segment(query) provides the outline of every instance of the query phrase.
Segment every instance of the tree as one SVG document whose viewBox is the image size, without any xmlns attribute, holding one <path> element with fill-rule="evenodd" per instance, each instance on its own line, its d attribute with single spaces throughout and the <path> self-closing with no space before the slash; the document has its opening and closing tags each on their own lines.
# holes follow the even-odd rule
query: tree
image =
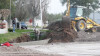
<svg viewBox="0 0 100 56">
<path fill-rule="evenodd" d="M 10 0 L 0 0 L 0 9 L 9 9 L 10 7 Z"/>
<path fill-rule="evenodd" d="M 71 5 L 76 6 L 83 6 L 87 8 L 88 9 L 84 10 L 84 12 L 85 14 L 83 15 L 89 15 L 92 11 L 93 8 L 94 11 L 95 10 L 99 8 L 99 0 L 70 0 Z M 66 0 L 60 0 L 63 6 L 67 1 L 68 0 Z M 91 9 L 89 9 L 90 6 L 92 9 Z M 88 14 L 87 12 L 88 10 Z M 87 10 L 87 11 L 86 12 L 86 10 Z"/>
<path fill-rule="evenodd" d="M 9 9 L 9 13 L 10 12 L 12 17 L 14 16 L 15 12 L 15 5 L 14 4 L 15 0 L 5 0 L 0 0 L 0 9 L 3 10 L 1 9 L 6 10 L 8 11 Z M 4 17 L 8 22 L 9 26 L 10 24 L 10 19 L 9 15 L 5 17 Z M 12 9 L 10 11 L 10 1 L 11 1 L 11 7 Z M 7 12 L 6 12 L 6 13 L 10 14 Z"/>
<path fill-rule="evenodd" d="M 38 16 L 39 16 L 40 12 L 40 0 L 17 0 L 16 5 L 16 14 L 15 14 L 17 18 L 21 21 L 25 20 L 27 18 L 32 18 L 34 22 L 34 18 Z M 47 9 L 46 8 L 47 2 L 46 4 L 47 0 L 42 0 L 42 5 L 43 11 Z"/>
<path fill-rule="evenodd" d="M 46 14 L 47 18 L 46 20 L 48 20 L 49 24 L 51 23 L 62 19 L 62 14 L 47 14 L 49 13 Z"/>
<path fill-rule="evenodd" d="M 41 11 L 40 6 L 40 0 L 28 0 L 29 2 L 28 6 L 28 10 L 30 14 L 30 15 L 33 19 L 40 14 L 40 9 Z M 48 0 L 41 0 L 42 11 L 45 12 L 46 12 L 48 4 Z M 43 15 L 44 15 L 44 14 L 43 13 Z"/>
<path fill-rule="evenodd" d="M 10 9 L 10 0 L 0 0 L 0 9 Z M 12 14 L 16 11 L 14 11 L 15 9 L 15 5 L 14 4 L 15 0 L 11 0 L 11 6 L 12 10 L 11 8 Z"/>
<path fill-rule="evenodd" d="M 98 8 L 99 6 L 99 0 L 70 0 L 71 5 L 78 6 L 83 6 L 88 7 L 89 3 L 90 5 L 94 10 Z M 66 0 L 60 0 L 63 5 L 68 1 Z"/>
<path fill-rule="evenodd" d="M 46 24 L 47 18 L 47 12 L 48 4 L 49 4 L 48 0 L 42 0 L 42 15 L 43 23 Z"/>
<path fill-rule="evenodd" d="M 0 12 L 2 19 L 7 19 L 10 14 L 10 10 L 8 9 L 1 9 Z"/>
<path fill-rule="evenodd" d="M 28 13 L 26 0 L 17 0 L 16 5 L 15 17 L 17 17 L 19 21 L 23 21 L 26 20 L 27 16 L 28 18 Z"/>
<path fill-rule="evenodd" d="M 30 17 L 34 18 L 33 19 L 40 14 L 40 3 L 39 5 L 40 1 L 38 0 L 28 0 L 29 2 L 27 9 L 28 7 L 28 12 L 30 13 Z"/>
</svg>

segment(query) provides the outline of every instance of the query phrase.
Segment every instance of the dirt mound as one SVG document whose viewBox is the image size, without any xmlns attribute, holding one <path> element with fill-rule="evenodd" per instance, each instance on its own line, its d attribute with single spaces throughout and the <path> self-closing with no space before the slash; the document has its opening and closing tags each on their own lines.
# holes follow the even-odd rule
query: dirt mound
<svg viewBox="0 0 100 56">
<path fill-rule="evenodd" d="M 16 43 L 27 42 L 31 41 L 31 39 L 29 35 L 25 34 L 21 35 L 23 36 L 17 38 L 10 41 L 8 42 L 12 43 Z"/>
<path fill-rule="evenodd" d="M 51 38 L 49 41 L 49 43 L 56 42 L 73 42 L 75 38 L 79 37 L 77 36 L 77 32 L 74 31 L 71 26 L 71 22 L 70 18 L 66 17 L 65 18 L 64 16 L 62 21 L 58 21 L 51 24 L 47 27 L 51 32 L 48 33 L 46 38 Z"/>
</svg>

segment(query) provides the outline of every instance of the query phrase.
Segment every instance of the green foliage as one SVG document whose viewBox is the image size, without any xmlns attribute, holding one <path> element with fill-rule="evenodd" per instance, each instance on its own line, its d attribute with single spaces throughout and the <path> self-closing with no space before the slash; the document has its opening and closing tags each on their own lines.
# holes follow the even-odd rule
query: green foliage
<svg viewBox="0 0 100 56">
<path fill-rule="evenodd" d="M 40 40 L 46 39 L 45 38 L 47 34 L 48 33 L 53 31 L 47 30 L 41 30 L 41 33 L 39 37 L 39 41 Z M 35 40 L 36 37 L 35 32 L 31 32 L 30 35 L 31 39 L 34 40 Z"/>
<path fill-rule="evenodd" d="M 22 33 L 23 32 L 32 32 L 34 30 L 27 30 L 17 29 L 14 31 Z"/>
<path fill-rule="evenodd" d="M 21 33 L 17 32 L 16 33 L 10 32 L 11 33 L 4 34 L 0 34 L 0 43 L 3 43 L 9 41 L 13 39 L 21 36 Z"/>
<path fill-rule="evenodd" d="M 89 17 L 90 13 L 93 12 L 91 9 L 83 9 L 83 13 L 84 11 L 83 16 L 85 17 Z"/>
<path fill-rule="evenodd" d="M 20 29 L 17 29 L 14 31 L 22 33 L 23 32 L 32 32 L 34 30 L 26 30 L 22 29 L 24 30 Z M 13 29 L 11 28 L 8 29 L 9 32 L 13 32 Z"/>
<path fill-rule="evenodd" d="M 47 14 L 47 19 L 49 22 L 50 23 L 57 21 L 62 19 L 62 14 Z"/>
<path fill-rule="evenodd" d="M 19 30 L 17 28 L 15 33 L 11 32 L 10 32 L 6 34 L 0 34 L 0 43 L 3 43 L 11 40 L 21 36 L 22 34 L 22 32 L 31 32 L 33 30 Z M 8 29 L 11 30 L 13 29 Z"/>
<path fill-rule="evenodd" d="M 35 38 L 35 32 L 31 32 L 30 35 L 31 39 L 34 40 Z"/>
<path fill-rule="evenodd" d="M 0 9 L 10 9 L 10 0 L 0 0 Z M 16 0 L 11 0 L 11 6 L 14 7 L 14 3 L 12 3 Z"/>
<path fill-rule="evenodd" d="M 9 9 L 10 7 L 10 0 L 0 0 L 0 9 Z"/>
<path fill-rule="evenodd" d="M 99 6 L 99 0 L 70 0 L 71 5 L 81 6 L 85 6 L 86 8 L 90 3 L 90 6 L 94 9 L 98 8 Z M 61 3 L 64 5 L 67 1 L 68 0 L 61 0 Z"/>
<path fill-rule="evenodd" d="M 99 0 L 70 0 L 70 4 L 74 6 L 83 6 L 87 8 L 86 10 L 85 8 L 84 12 L 84 16 L 88 16 L 92 11 L 93 10 L 95 10 L 99 8 Z M 66 0 L 60 0 L 62 4 L 63 5 L 68 1 Z M 90 7 L 92 9 L 88 9 Z"/>
<path fill-rule="evenodd" d="M 0 0 L 0 9 L 10 9 L 10 0 Z M 12 17 L 14 17 L 15 11 L 15 1 L 17 0 L 11 0 L 11 9 Z M 9 17 L 8 19 L 10 19 Z"/>
<path fill-rule="evenodd" d="M 13 32 L 13 29 L 9 28 L 8 31 L 9 32 Z"/>
</svg>

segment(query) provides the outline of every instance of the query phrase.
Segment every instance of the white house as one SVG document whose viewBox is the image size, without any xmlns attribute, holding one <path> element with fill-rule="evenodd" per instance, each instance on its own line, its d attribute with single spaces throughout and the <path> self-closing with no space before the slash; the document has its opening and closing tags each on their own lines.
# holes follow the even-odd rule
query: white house
<svg viewBox="0 0 100 56">
<path fill-rule="evenodd" d="M 43 24 L 44 26 L 42 19 L 41 21 L 40 16 L 38 16 L 34 18 L 33 26 L 36 26 L 43 27 Z"/>
<path fill-rule="evenodd" d="M 43 24 L 42 20 L 39 19 L 35 19 L 34 22 L 34 26 L 38 26 L 41 27 L 43 26 Z"/>
<path fill-rule="evenodd" d="M 43 19 L 40 18 L 40 16 L 38 16 L 34 19 L 33 26 L 37 26 L 42 27 L 48 26 L 48 22 L 47 20 L 45 25 L 43 22 Z"/>
</svg>

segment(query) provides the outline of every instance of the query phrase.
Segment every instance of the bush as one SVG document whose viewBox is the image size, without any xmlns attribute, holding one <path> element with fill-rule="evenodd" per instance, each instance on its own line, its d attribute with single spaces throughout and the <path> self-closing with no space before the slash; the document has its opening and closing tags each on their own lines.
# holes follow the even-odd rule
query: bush
<svg viewBox="0 0 100 56">
<path fill-rule="evenodd" d="M 41 32 L 39 36 L 39 40 L 47 39 L 46 38 L 47 33 L 52 32 L 49 30 L 41 30 Z M 37 40 L 37 35 L 36 37 L 35 32 L 32 32 L 31 31 L 30 36 L 32 40 Z"/>
<path fill-rule="evenodd" d="M 31 39 L 34 40 L 35 40 L 35 32 L 31 32 L 30 35 Z"/>
<path fill-rule="evenodd" d="M 8 29 L 9 32 L 13 32 L 13 29 L 11 28 Z"/>
</svg>

